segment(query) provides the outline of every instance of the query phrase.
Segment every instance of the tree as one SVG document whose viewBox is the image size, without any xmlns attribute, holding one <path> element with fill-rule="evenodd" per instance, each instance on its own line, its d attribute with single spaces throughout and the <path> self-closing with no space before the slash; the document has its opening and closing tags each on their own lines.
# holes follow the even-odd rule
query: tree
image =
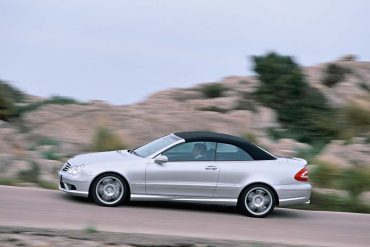
<svg viewBox="0 0 370 247">
<path fill-rule="evenodd" d="M 24 96 L 22 92 L 8 84 L 0 80 L 0 120 L 2 120 L 7 121 L 12 115 L 15 107 L 15 103 L 16 103 L 22 100 Z"/>
<path fill-rule="evenodd" d="M 300 141 L 311 143 L 319 140 L 324 141 L 330 140 L 333 135 L 337 135 L 332 119 L 334 112 L 328 104 L 325 97 L 316 89 L 311 87 L 306 80 L 300 68 L 290 56 L 282 56 L 276 53 L 269 53 L 263 56 L 253 56 L 254 66 L 254 70 L 257 74 L 258 78 L 261 83 L 255 94 L 262 103 L 276 110 L 278 114 L 278 118 L 287 129 Z"/>
</svg>

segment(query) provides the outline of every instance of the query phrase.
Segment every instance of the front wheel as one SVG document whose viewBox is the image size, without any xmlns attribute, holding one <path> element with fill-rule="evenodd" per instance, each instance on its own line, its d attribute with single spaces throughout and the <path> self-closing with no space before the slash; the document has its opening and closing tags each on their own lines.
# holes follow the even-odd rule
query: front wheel
<svg viewBox="0 0 370 247">
<path fill-rule="evenodd" d="M 128 191 L 128 187 L 125 181 L 119 176 L 115 174 L 111 173 L 106 173 L 108 174 L 103 174 L 96 178 L 93 183 L 91 191 L 93 200 L 99 205 L 111 207 L 116 206 L 122 203 L 126 199 Z"/>
<path fill-rule="evenodd" d="M 273 212 L 276 202 L 274 194 L 270 188 L 264 185 L 252 185 L 245 190 L 242 194 L 239 201 L 239 206 L 242 212 L 248 216 L 260 218 L 265 217 Z"/>
</svg>

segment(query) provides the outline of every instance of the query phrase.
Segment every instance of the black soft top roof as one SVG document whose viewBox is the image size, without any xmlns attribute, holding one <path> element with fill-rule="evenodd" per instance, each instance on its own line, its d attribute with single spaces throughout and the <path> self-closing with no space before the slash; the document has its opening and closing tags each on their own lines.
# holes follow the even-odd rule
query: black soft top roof
<svg viewBox="0 0 370 247">
<path fill-rule="evenodd" d="M 185 140 L 186 142 L 201 141 L 218 142 L 223 143 L 232 144 L 241 148 L 247 152 L 254 160 L 273 160 L 277 158 L 270 154 L 243 138 L 226 134 L 219 133 L 207 131 L 189 131 L 187 132 L 179 132 L 173 133 L 177 136 Z"/>
</svg>

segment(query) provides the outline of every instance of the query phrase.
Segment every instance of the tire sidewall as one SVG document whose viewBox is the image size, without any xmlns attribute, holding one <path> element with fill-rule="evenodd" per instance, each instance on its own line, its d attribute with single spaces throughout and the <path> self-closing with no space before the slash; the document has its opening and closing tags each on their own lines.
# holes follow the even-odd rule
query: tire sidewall
<svg viewBox="0 0 370 247">
<path fill-rule="evenodd" d="M 121 204 L 125 201 L 127 200 L 129 191 L 128 186 L 125 180 L 120 176 L 114 173 L 104 173 L 95 178 L 91 187 L 91 196 L 94 202 L 99 205 L 107 207 L 112 207 L 117 206 Z M 106 204 L 101 201 L 98 197 L 96 193 L 96 188 L 99 181 L 105 177 L 114 177 L 118 179 L 119 179 L 122 184 L 123 188 L 124 191 L 122 196 L 121 199 L 116 202 L 112 204 Z"/>
<path fill-rule="evenodd" d="M 254 185 L 248 186 L 242 193 L 238 202 L 239 205 L 238 205 L 240 209 L 243 214 L 252 217 L 259 218 L 263 218 L 271 214 L 273 211 L 277 201 L 277 199 L 274 192 L 273 192 L 271 188 L 262 184 L 256 184 Z M 263 214 L 259 215 L 254 214 L 250 212 L 247 208 L 245 204 L 245 201 L 247 194 L 253 189 L 258 187 L 260 187 L 268 191 L 271 195 L 272 200 L 272 204 L 269 210 Z"/>
</svg>

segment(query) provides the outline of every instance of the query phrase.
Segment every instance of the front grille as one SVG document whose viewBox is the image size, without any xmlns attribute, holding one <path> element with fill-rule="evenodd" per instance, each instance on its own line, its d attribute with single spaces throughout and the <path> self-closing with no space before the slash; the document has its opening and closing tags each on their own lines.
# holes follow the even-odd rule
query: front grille
<svg viewBox="0 0 370 247">
<path fill-rule="evenodd" d="M 63 172 L 64 170 L 64 172 L 68 170 L 71 166 L 69 163 L 66 163 L 62 170 Z"/>
</svg>

